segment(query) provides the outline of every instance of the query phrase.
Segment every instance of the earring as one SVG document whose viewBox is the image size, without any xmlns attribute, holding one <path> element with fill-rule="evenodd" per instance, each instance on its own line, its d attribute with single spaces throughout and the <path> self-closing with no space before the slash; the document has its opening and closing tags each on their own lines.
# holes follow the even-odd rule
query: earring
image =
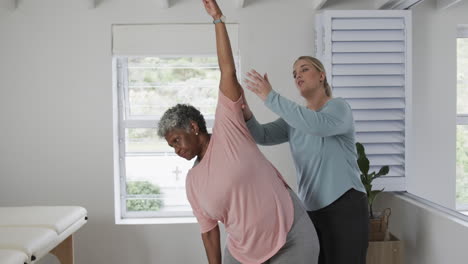
<svg viewBox="0 0 468 264">
<path fill-rule="evenodd" d="M 198 132 L 194 133 L 198 136 Z"/>
</svg>

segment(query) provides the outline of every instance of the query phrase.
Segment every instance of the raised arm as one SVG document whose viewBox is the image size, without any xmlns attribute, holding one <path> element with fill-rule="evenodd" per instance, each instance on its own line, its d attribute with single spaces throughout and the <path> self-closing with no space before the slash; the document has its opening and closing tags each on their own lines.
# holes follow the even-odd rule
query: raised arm
<svg viewBox="0 0 468 264">
<path fill-rule="evenodd" d="M 322 137 L 333 136 L 343 134 L 350 132 L 353 127 L 353 122 L 352 111 L 348 104 L 342 99 L 335 99 L 331 100 L 323 107 L 321 111 L 314 111 L 283 97 L 274 91 L 271 91 L 268 95 L 265 102 L 266 106 L 285 120 L 290 126 L 307 133 Z"/>
<path fill-rule="evenodd" d="M 216 40 L 218 61 L 221 73 L 220 89 L 223 94 L 233 101 L 237 101 L 240 97 L 242 92 L 242 88 L 239 83 L 236 76 L 236 72 L 232 50 L 230 43 L 229 37 L 227 31 L 226 26 L 223 21 L 215 24 Z M 203 3 L 208 14 L 215 20 L 219 20 L 223 15 L 218 5 L 215 0 L 203 0 Z"/>
<path fill-rule="evenodd" d="M 278 115 L 290 126 L 307 133 L 322 137 L 331 136 L 347 133 L 353 128 L 353 119 L 351 109 L 343 99 L 336 99 L 331 101 L 320 111 L 316 111 L 309 109 L 283 97 L 273 90 L 266 74 L 262 76 L 257 72 L 253 70 L 246 75 L 251 79 L 246 79 L 247 88 L 253 92 L 262 99 L 267 107 Z"/>
</svg>

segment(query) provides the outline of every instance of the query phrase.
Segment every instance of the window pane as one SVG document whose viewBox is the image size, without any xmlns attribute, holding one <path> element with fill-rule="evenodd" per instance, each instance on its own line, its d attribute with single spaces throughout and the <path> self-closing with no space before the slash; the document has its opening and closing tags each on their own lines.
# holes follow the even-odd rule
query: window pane
<svg viewBox="0 0 468 264">
<path fill-rule="evenodd" d="M 148 181 L 128 181 L 127 184 L 127 195 L 132 198 L 127 198 L 126 204 L 127 208 L 127 211 L 157 211 L 161 210 L 164 206 L 164 201 L 162 197 L 161 187 Z M 139 199 L 144 195 L 145 199 Z"/>
<path fill-rule="evenodd" d="M 185 181 L 188 170 L 193 166 L 193 161 L 187 161 L 175 155 L 157 156 L 142 156 L 138 155 L 132 156 L 128 155 L 126 158 L 126 175 L 127 193 L 130 197 L 127 197 L 127 210 L 132 211 L 186 211 L 191 212 L 191 208 L 186 198 L 185 187 Z M 134 191 L 129 192 L 130 188 Z"/>
<path fill-rule="evenodd" d="M 458 206 L 467 207 L 463 205 L 468 205 L 468 125 L 458 125 L 457 128 L 456 156 L 456 165 L 457 163 L 456 172 L 457 177 L 456 180 L 456 201 Z"/>
<path fill-rule="evenodd" d="M 164 138 L 159 138 L 157 134 L 157 128 L 127 128 L 126 131 L 126 153 L 152 153 L 156 152 L 165 153 L 169 153 L 174 154 L 174 150 L 169 146 Z"/>
<path fill-rule="evenodd" d="M 220 74 L 216 57 L 194 57 L 172 58 L 147 57 L 145 58 L 129 58 L 128 63 L 128 82 L 129 110 L 130 118 L 136 118 L 143 119 L 159 117 L 168 108 L 178 103 L 189 103 L 197 108 L 207 117 L 214 116 L 217 99 Z"/>
<path fill-rule="evenodd" d="M 468 114 L 468 38 L 457 38 L 457 114 Z"/>
<path fill-rule="evenodd" d="M 123 87 L 123 106 L 124 120 L 132 120 L 132 122 L 124 122 L 125 140 L 119 144 L 125 144 L 124 157 L 126 194 L 121 197 L 125 207 L 122 211 L 128 218 L 137 217 L 167 217 L 192 216 L 192 211 L 185 192 L 185 181 L 188 170 L 193 166 L 193 161 L 187 161 L 177 156 L 165 140 L 158 137 L 156 126 L 164 111 L 178 103 L 185 103 L 190 104 L 199 109 L 205 117 L 208 132 L 211 133 L 219 89 L 220 73 L 216 57 L 184 57 L 170 58 L 148 57 L 127 57 L 121 59 L 121 65 L 127 65 L 118 69 L 119 80 L 127 80 Z"/>
</svg>

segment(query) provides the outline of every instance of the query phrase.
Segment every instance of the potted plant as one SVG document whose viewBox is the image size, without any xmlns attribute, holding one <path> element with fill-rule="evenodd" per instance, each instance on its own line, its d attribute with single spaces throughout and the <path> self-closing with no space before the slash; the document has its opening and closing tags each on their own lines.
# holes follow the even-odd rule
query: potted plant
<svg viewBox="0 0 468 264">
<path fill-rule="evenodd" d="M 375 241 L 384 240 L 387 231 L 388 225 L 388 219 L 391 213 L 389 208 L 385 209 L 382 213 L 374 214 L 373 209 L 373 204 L 377 195 L 385 189 L 377 190 L 372 190 L 372 184 L 373 180 L 389 173 L 389 166 L 384 166 L 380 169 L 378 173 L 374 172 L 369 173 L 370 163 L 366 155 L 364 146 L 357 141 L 356 146 L 358 157 L 357 161 L 361 174 L 361 180 L 366 190 L 368 200 L 369 210 L 369 215 L 370 227 L 369 238 L 371 241 Z"/>
</svg>

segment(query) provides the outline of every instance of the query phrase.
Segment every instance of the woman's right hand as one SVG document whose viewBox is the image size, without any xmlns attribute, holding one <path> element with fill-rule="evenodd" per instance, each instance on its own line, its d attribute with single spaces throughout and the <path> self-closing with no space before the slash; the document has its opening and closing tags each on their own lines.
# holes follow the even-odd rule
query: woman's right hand
<svg viewBox="0 0 468 264">
<path fill-rule="evenodd" d="M 215 20 L 221 18 L 222 14 L 222 13 L 218 5 L 215 0 L 203 0 L 203 3 L 208 14 Z"/>
<path fill-rule="evenodd" d="M 241 107 L 244 119 L 244 121 L 248 121 L 253 117 L 253 113 L 250 108 L 247 102 L 247 100 L 243 89 L 241 89 L 241 93 L 243 98 L 243 103 L 242 101 Z"/>
<path fill-rule="evenodd" d="M 265 72 L 264 76 L 260 75 L 257 71 L 253 70 L 249 71 L 251 72 L 247 72 L 247 78 L 244 79 L 245 86 L 251 91 L 255 93 L 258 96 L 265 102 L 269 94 L 272 90 L 272 87 L 269 81 L 267 74 Z"/>
<path fill-rule="evenodd" d="M 241 106 L 243 114 L 244 120 L 246 121 L 250 120 L 253 116 L 253 114 L 245 98 L 245 94 L 244 97 L 244 101 Z"/>
</svg>

